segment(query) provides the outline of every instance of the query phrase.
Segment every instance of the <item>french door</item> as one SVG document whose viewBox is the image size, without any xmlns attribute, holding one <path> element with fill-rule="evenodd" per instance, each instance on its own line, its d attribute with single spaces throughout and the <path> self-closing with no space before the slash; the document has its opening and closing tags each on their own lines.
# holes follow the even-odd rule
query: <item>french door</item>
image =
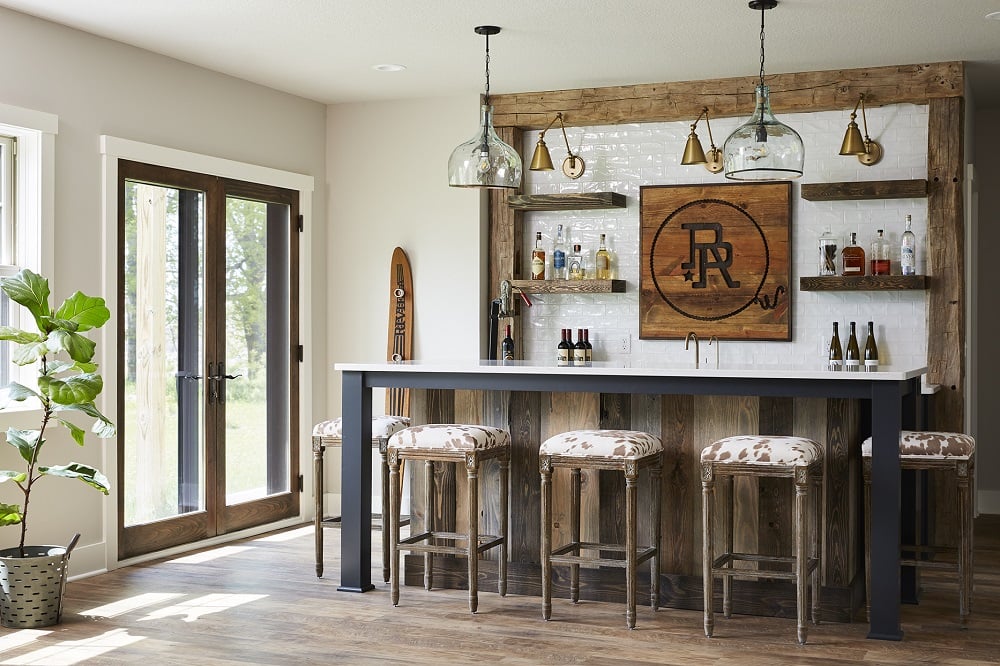
<svg viewBox="0 0 1000 666">
<path fill-rule="evenodd" d="M 119 160 L 119 341 L 119 559 L 126 558 L 298 515 L 299 501 L 297 447 L 292 446 L 298 411 L 297 322 L 298 192 L 124 160 Z"/>
</svg>

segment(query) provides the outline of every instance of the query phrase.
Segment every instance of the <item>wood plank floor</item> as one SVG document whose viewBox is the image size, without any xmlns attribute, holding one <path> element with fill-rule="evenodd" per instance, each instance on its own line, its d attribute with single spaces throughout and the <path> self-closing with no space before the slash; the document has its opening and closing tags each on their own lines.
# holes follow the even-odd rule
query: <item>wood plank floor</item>
<svg viewBox="0 0 1000 666">
<path fill-rule="evenodd" d="M 539 599 L 481 592 L 479 614 L 468 614 L 465 591 L 402 589 L 400 607 L 391 607 L 387 586 L 378 583 L 376 591 L 362 595 L 337 592 L 339 529 L 327 530 L 326 578 L 314 576 L 311 526 L 209 550 L 190 556 L 131 567 L 69 583 L 63 623 L 49 630 L 0 630 L 0 664 L 139 664 L 162 665 L 407 663 L 598 664 L 772 665 L 777 664 L 1000 664 L 1000 515 L 978 519 L 973 617 L 966 631 L 957 626 L 957 590 L 943 573 L 925 573 L 923 603 L 903 608 L 905 640 L 897 643 L 865 640 L 866 624 L 823 624 L 811 628 L 808 646 L 796 645 L 794 621 L 741 616 L 727 620 L 717 615 L 715 639 L 703 637 L 701 612 L 639 608 L 637 630 L 624 629 L 624 608 L 618 604 L 554 600 L 553 621 L 541 621 Z M 381 582 L 380 562 L 375 563 L 372 578 Z M 373 532 L 373 551 L 378 559 L 377 534 Z"/>
</svg>

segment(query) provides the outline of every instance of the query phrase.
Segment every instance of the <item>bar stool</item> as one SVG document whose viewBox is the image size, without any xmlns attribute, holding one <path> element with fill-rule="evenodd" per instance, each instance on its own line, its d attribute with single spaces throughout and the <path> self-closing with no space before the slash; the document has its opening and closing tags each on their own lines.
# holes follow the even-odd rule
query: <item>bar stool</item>
<svg viewBox="0 0 1000 666">
<path fill-rule="evenodd" d="M 315 494 L 315 564 L 317 577 L 322 577 L 324 567 L 323 556 L 323 513 L 324 475 L 324 454 L 326 447 L 342 447 L 342 418 L 332 419 L 315 424 L 312 433 L 312 448 L 314 459 L 313 469 Z M 388 511 L 388 496 L 385 491 L 388 483 L 388 468 L 386 462 L 386 444 L 389 437 L 394 433 L 408 426 L 411 422 L 408 417 L 384 415 L 372 417 L 372 447 L 378 447 L 382 459 L 381 472 L 382 528 L 383 572 L 384 583 L 389 581 L 388 524 L 386 518 Z"/>
<path fill-rule="evenodd" d="M 387 451 L 389 472 L 391 569 L 390 574 L 392 604 L 397 607 L 399 601 L 400 551 L 424 552 L 424 589 L 432 589 L 433 553 L 463 556 L 468 559 L 469 608 L 474 614 L 478 609 L 478 561 L 480 553 L 495 547 L 499 547 L 498 578 L 498 591 L 501 596 L 506 596 L 507 578 L 507 547 L 510 435 L 506 430 L 480 425 L 433 424 L 409 427 L 389 437 Z M 468 529 L 466 533 L 435 531 L 433 522 L 434 490 L 433 461 L 439 461 L 465 464 L 468 481 Z M 398 480 L 400 465 L 405 460 L 425 460 L 425 510 L 424 531 L 400 540 L 400 491 Z M 500 469 L 499 503 L 500 507 L 500 535 L 479 534 L 479 492 L 478 475 L 481 463 L 494 457 L 499 461 Z M 439 544 L 439 540 L 449 541 L 455 545 Z"/>
<path fill-rule="evenodd" d="M 662 446 L 660 438 L 645 432 L 622 430 L 577 430 L 558 434 L 544 441 L 539 449 L 541 481 L 541 540 L 543 619 L 551 619 L 552 564 L 571 565 L 571 598 L 573 603 L 579 602 L 579 569 L 581 563 L 622 568 L 626 570 L 626 624 L 629 629 L 635 628 L 637 567 L 645 561 L 650 560 L 650 601 L 654 612 L 659 606 L 659 584 L 660 502 L 655 500 L 651 509 L 653 546 L 639 546 L 637 542 L 637 477 L 640 469 L 649 467 L 654 498 L 659 498 L 662 461 Z M 625 545 L 585 542 L 580 541 L 581 468 L 615 470 L 624 472 L 626 505 L 625 514 L 626 541 Z M 570 542 L 553 550 L 551 539 L 552 521 L 552 472 L 559 467 L 571 469 L 571 493 Z M 588 558 L 581 556 L 581 550 L 624 552 L 624 558 Z"/>
<path fill-rule="evenodd" d="M 820 589 L 819 582 L 819 532 L 821 521 L 822 448 L 815 441 L 793 436 L 755 436 L 741 435 L 718 440 L 701 452 L 703 496 L 703 553 L 704 629 L 707 637 L 712 637 L 714 629 L 713 597 L 715 576 L 723 576 L 723 613 L 728 619 L 732 614 L 732 577 L 745 577 L 794 580 L 796 584 L 797 632 L 799 644 L 805 644 L 807 635 L 806 621 L 807 579 L 811 574 L 812 597 L 812 622 L 818 623 Z M 794 479 L 795 499 L 792 517 L 794 532 L 794 551 L 792 556 L 771 556 L 734 552 L 732 490 L 732 481 L 734 476 L 765 477 L 786 477 Z M 716 557 L 713 530 L 713 510 L 716 476 L 725 477 L 726 483 L 725 552 Z M 734 569 L 733 564 L 739 561 L 757 562 L 758 569 Z M 811 536 L 807 508 L 811 498 L 815 507 Z M 779 565 L 792 565 L 792 571 L 775 568 Z M 810 486 L 815 493 L 810 499 Z M 807 555 L 807 539 L 810 544 Z"/>
<path fill-rule="evenodd" d="M 899 445 L 900 467 L 905 470 L 954 471 L 957 479 L 956 491 L 959 515 L 959 544 L 958 548 L 938 546 L 904 545 L 901 551 L 913 553 L 913 557 L 900 559 L 900 565 L 924 568 L 934 568 L 957 572 L 959 581 L 960 624 L 965 627 L 970 612 L 973 589 L 973 511 L 975 452 L 976 444 L 973 437 L 962 433 L 901 431 Z M 870 436 L 862 444 L 865 514 L 866 602 L 869 615 L 871 587 L 870 566 L 872 440 Z M 956 553 L 956 562 L 937 561 L 921 558 L 925 554 Z M 921 541 L 918 530 L 917 541 Z"/>
</svg>

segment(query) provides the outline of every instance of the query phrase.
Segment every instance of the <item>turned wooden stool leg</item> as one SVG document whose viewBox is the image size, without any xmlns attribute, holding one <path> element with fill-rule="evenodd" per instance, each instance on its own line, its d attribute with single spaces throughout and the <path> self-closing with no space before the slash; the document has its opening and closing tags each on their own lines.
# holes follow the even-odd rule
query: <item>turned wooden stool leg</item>
<svg viewBox="0 0 1000 666">
<path fill-rule="evenodd" d="M 434 461 L 430 460 L 425 460 L 425 487 L 424 510 L 425 514 L 424 523 L 424 531 L 430 534 L 434 529 L 434 504 L 433 500 L 434 496 Z M 433 553 L 429 552 L 425 552 L 424 557 L 424 584 L 425 590 L 431 590 L 433 585 Z M 398 514 L 398 506 L 396 510 Z"/>
<path fill-rule="evenodd" d="M 871 606 L 871 555 L 870 551 L 871 541 L 871 490 L 872 458 L 864 457 L 862 461 L 864 482 L 864 535 L 865 569 L 866 621 L 870 622 Z"/>
<path fill-rule="evenodd" d="M 725 541 L 724 552 L 730 554 L 734 552 L 735 493 L 734 488 L 735 483 L 733 475 L 727 475 L 722 478 L 723 495 L 722 508 L 725 533 Z M 725 618 L 732 618 L 732 576 L 723 574 L 723 614 Z M 734 564 L 731 560 L 725 565 L 728 570 L 734 569 Z"/>
<path fill-rule="evenodd" d="M 972 552 L 971 547 L 972 529 L 973 498 L 971 493 L 970 472 L 970 464 L 966 461 L 959 461 L 956 466 L 957 488 L 959 511 L 959 536 L 958 561 L 960 624 L 964 629 L 967 625 L 967 619 L 970 612 L 972 589 Z"/>
<path fill-rule="evenodd" d="M 544 620 L 549 620 L 551 616 L 551 538 L 552 518 L 551 513 L 552 491 L 552 469 L 550 456 L 544 456 L 540 459 L 541 491 L 541 558 L 542 580 L 542 615 Z"/>
<path fill-rule="evenodd" d="M 808 565 L 806 544 L 808 540 L 807 527 L 807 505 L 809 480 L 806 467 L 798 467 L 795 471 L 794 530 L 797 615 L 797 628 L 798 640 L 800 644 L 805 644 L 807 636 L 806 611 L 807 598 L 806 591 Z"/>
<path fill-rule="evenodd" d="M 650 470 L 650 479 L 652 486 L 653 510 L 652 545 L 656 550 L 650 561 L 651 601 L 652 608 L 655 612 L 659 608 L 660 585 L 660 566 L 662 499 L 661 492 L 662 482 L 662 453 Z"/>
<path fill-rule="evenodd" d="M 712 566 L 714 558 L 713 525 L 713 504 L 715 500 L 715 487 L 712 463 L 702 463 L 703 507 L 703 591 L 704 613 L 704 629 L 706 637 L 712 637 L 714 629 L 713 600 L 713 582 Z"/>
<path fill-rule="evenodd" d="M 626 621 L 628 629 L 634 629 L 636 622 L 636 587 L 637 510 L 637 489 L 636 485 L 637 471 L 635 460 L 625 460 L 626 528 L 626 594 L 627 598 Z"/>
<path fill-rule="evenodd" d="M 390 561 L 390 583 L 392 605 L 397 607 L 399 599 L 400 561 L 399 541 L 400 537 L 400 493 L 397 482 L 399 474 L 400 461 L 398 451 L 392 450 L 388 453 L 389 475 L 389 499 L 390 543 L 391 556 Z"/>
<path fill-rule="evenodd" d="M 466 453 L 466 461 L 468 488 L 468 567 L 469 607 L 471 612 L 476 613 L 478 609 L 478 575 L 479 541 L 478 475 L 479 465 L 477 453 Z"/>
<path fill-rule="evenodd" d="M 498 581 L 498 591 L 501 596 L 505 596 L 507 591 L 508 557 L 509 502 L 508 492 L 509 484 L 509 454 L 505 454 L 500 459 L 500 521 L 500 535 L 503 540 L 499 548 Z"/>
<path fill-rule="evenodd" d="M 390 581 L 390 569 L 389 526 L 389 471 L 387 461 L 387 439 L 379 439 L 379 449 L 381 460 L 380 478 L 381 482 L 381 496 L 382 530 L 382 545 L 383 577 L 385 583 Z M 399 478 L 401 484 L 402 476 L 402 467 Z"/>
<path fill-rule="evenodd" d="M 323 471 L 324 446 L 320 438 L 315 436 L 311 439 L 314 458 L 314 470 L 315 516 L 314 520 L 315 536 L 315 569 L 317 577 L 322 577 L 324 568 L 323 545 L 323 518 L 324 508 L 323 496 L 324 492 Z"/>
<path fill-rule="evenodd" d="M 579 544 L 581 540 L 581 469 L 577 468 L 571 470 L 571 499 L 570 522 L 570 539 L 575 544 Z M 580 567 L 577 563 L 571 565 L 570 592 L 571 600 L 574 604 L 579 602 L 579 577 Z M 572 553 L 578 556 L 582 553 L 578 546 Z"/>
<path fill-rule="evenodd" d="M 814 518 L 812 528 L 812 539 L 811 556 L 816 562 L 811 578 L 812 596 L 812 620 L 815 625 L 819 623 L 821 588 L 821 573 L 822 565 L 820 532 L 822 523 L 822 474 L 816 474 L 813 478 L 813 495 L 812 500 L 814 507 Z"/>
</svg>

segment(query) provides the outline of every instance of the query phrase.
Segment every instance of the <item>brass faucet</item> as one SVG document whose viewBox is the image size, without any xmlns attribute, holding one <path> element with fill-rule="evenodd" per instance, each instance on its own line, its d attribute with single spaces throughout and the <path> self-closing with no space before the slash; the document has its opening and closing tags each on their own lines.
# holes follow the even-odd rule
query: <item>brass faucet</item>
<svg viewBox="0 0 1000 666">
<path fill-rule="evenodd" d="M 709 340 L 708 346 L 712 346 L 713 342 L 715 343 L 716 353 L 716 358 L 715 369 L 719 369 L 719 343 L 718 338 L 714 335 L 712 335 Z"/>
<path fill-rule="evenodd" d="M 697 335 L 693 332 L 689 332 L 686 337 L 685 342 L 685 350 L 689 350 L 689 343 L 693 338 L 695 345 L 695 369 L 699 369 L 699 343 Z"/>
</svg>

